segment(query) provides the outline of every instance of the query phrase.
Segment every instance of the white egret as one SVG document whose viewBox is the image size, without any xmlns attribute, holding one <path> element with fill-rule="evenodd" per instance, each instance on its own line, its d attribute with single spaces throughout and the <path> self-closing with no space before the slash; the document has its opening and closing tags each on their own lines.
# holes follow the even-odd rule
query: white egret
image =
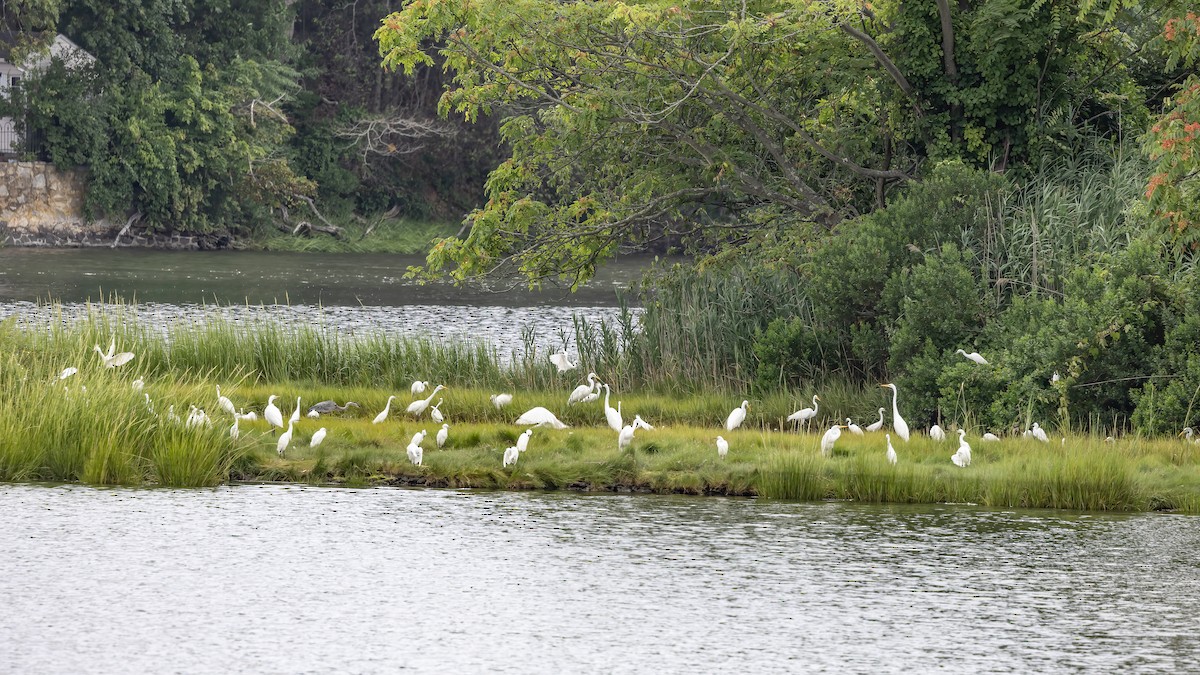
<svg viewBox="0 0 1200 675">
<path fill-rule="evenodd" d="M 432 400 L 437 393 L 447 387 L 439 384 L 434 389 L 431 394 L 427 398 L 414 401 L 407 406 L 406 412 L 410 413 L 419 418 L 424 411 L 428 408 Z"/>
<path fill-rule="evenodd" d="M 610 406 L 610 399 L 611 389 L 607 383 L 604 387 L 606 391 L 604 401 L 604 410 L 606 421 L 609 427 L 618 432 L 623 428 L 623 421 L 620 410 L 620 402 L 618 402 L 618 408 L 615 409 Z"/>
<path fill-rule="evenodd" d="M 569 371 L 577 367 L 577 364 L 571 363 L 565 348 L 561 351 L 550 355 L 549 359 L 557 368 L 560 373 Z"/>
<path fill-rule="evenodd" d="M 898 459 L 897 454 L 890 440 L 890 434 L 885 434 L 885 438 L 887 443 L 886 460 L 893 466 L 897 464 Z"/>
<path fill-rule="evenodd" d="M 533 431 L 532 429 L 528 429 L 516 439 L 516 446 L 520 452 L 524 452 L 528 449 L 528 445 L 530 441 Z"/>
<path fill-rule="evenodd" d="M 1032 437 L 1041 442 L 1048 443 L 1048 436 L 1044 430 L 1036 422 L 1033 423 L 1031 433 Z"/>
<path fill-rule="evenodd" d="M 743 400 L 742 404 L 738 407 L 732 410 L 727 417 L 724 425 L 727 431 L 732 431 L 742 425 L 747 415 L 749 404 L 748 400 Z"/>
<path fill-rule="evenodd" d="M 598 388 L 596 374 L 593 372 L 588 374 L 587 378 L 588 384 L 582 384 L 576 387 L 570 395 L 567 402 L 569 406 L 581 402 Z"/>
<path fill-rule="evenodd" d="M 219 384 L 216 388 L 218 407 L 231 415 L 237 415 L 236 410 L 231 400 L 221 394 Z"/>
<path fill-rule="evenodd" d="M 58 376 L 58 380 L 63 380 L 77 373 L 79 368 L 73 367 L 68 367 L 63 369 Z"/>
<path fill-rule="evenodd" d="M 1184 428 L 1179 435 L 1184 436 L 1186 442 L 1200 442 L 1194 439 L 1195 432 L 1193 428 L 1189 426 Z"/>
<path fill-rule="evenodd" d="M 439 399 L 438 403 L 431 408 L 430 411 L 431 418 L 434 422 L 439 424 L 444 421 L 444 417 L 439 408 L 439 407 L 445 399 Z"/>
<path fill-rule="evenodd" d="M 288 428 L 279 438 L 277 442 L 277 452 L 279 456 L 282 456 L 290 443 L 293 433 L 294 422 L 289 421 Z"/>
<path fill-rule="evenodd" d="M 250 412 L 239 415 L 240 419 L 247 421 L 257 421 L 258 417 L 256 412 L 252 411 Z"/>
<path fill-rule="evenodd" d="M 822 437 L 820 446 L 822 454 L 826 456 L 830 455 L 836 442 L 840 438 L 842 431 L 842 427 L 838 425 L 834 425 L 828 429 Z"/>
<path fill-rule="evenodd" d="M 134 353 L 130 352 L 115 353 L 115 337 L 111 342 L 107 353 L 103 352 L 98 345 L 94 345 L 94 350 L 97 352 L 106 368 L 114 368 L 126 364 L 135 357 Z"/>
<path fill-rule="evenodd" d="M 945 431 L 937 424 L 930 426 L 929 435 L 932 440 L 940 442 L 946 440 L 946 436 Z"/>
<path fill-rule="evenodd" d="M 325 427 L 321 427 L 318 431 L 313 434 L 310 441 L 310 448 L 314 448 L 321 444 L 327 435 L 327 431 Z"/>
<path fill-rule="evenodd" d="M 438 448 L 442 448 L 445 444 L 448 438 L 448 434 L 449 424 L 443 424 L 441 429 L 438 432 L 436 436 L 436 443 Z"/>
<path fill-rule="evenodd" d="M 301 410 L 300 408 L 301 398 L 298 395 L 295 408 L 289 419 L 290 423 L 294 423 L 299 421 L 301 416 Z"/>
<path fill-rule="evenodd" d="M 816 417 L 819 410 L 819 396 L 814 395 L 812 399 L 812 407 L 807 407 L 793 413 L 787 417 L 787 421 L 802 423 L 806 429 L 811 421 Z"/>
<path fill-rule="evenodd" d="M 1055 371 L 1050 379 L 1050 383 L 1052 384 L 1057 383 L 1061 379 L 1060 375 L 1058 371 Z"/>
<path fill-rule="evenodd" d="M 396 396 L 391 394 L 388 399 L 384 409 L 373 419 L 373 424 L 379 424 L 386 420 L 390 411 L 390 405 Z"/>
<path fill-rule="evenodd" d="M 862 428 L 858 425 L 852 423 L 852 419 L 848 417 L 846 420 L 846 427 L 851 433 L 856 435 L 863 436 L 864 432 Z"/>
<path fill-rule="evenodd" d="M 998 436 L 990 432 L 986 432 L 988 433 L 983 434 L 982 439 L 984 441 L 991 442 L 995 442 L 1000 440 Z"/>
<path fill-rule="evenodd" d="M 962 349 L 958 349 L 956 353 L 961 355 L 979 365 L 988 365 L 988 361 L 981 355 L 977 352 L 966 352 Z"/>
<path fill-rule="evenodd" d="M 141 378 L 139 378 L 134 380 L 131 384 L 134 391 L 141 391 L 144 387 L 144 380 Z"/>
<path fill-rule="evenodd" d="M 954 464 L 960 467 L 965 467 L 971 465 L 971 447 L 965 440 L 966 433 L 964 429 L 959 429 L 959 447 L 955 454 L 951 457 Z"/>
<path fill-rule="evenodd" d="M 423 448 L 419 445 L 411 443 L 406 448 L 407 456 L 411 463 L 417 466 L 421 466 L 423 462 Z"/>
<path fill-rule="evenodd" d="M 414 396 L 424 393 L 426 389 L 429 384 L 429 381 L 423 381 L 417 380 L 412 383 L 410 387 L 411 394 Z"/>
<path fill-rule="evenodd" d="M 237 441 L 240 436 L 239 424 L 240 420 L 236 415 L 235 420 L 229 431 L 229 435 L 232 440 Z"/>
<path fill-rule="evenodd" d="M 635 426 L 631 424 L 623 427 L 618 434 L 618 446 L 619 450 L 624 451 L 632 442 L 635 430 Z"/>
<path fill-rule="evenodd" d="M 879 419 L 877 422 L 873 423 L 866 427 L 866 431 L 873 432 L 879 431 L 882 427 L 884 422 L 884 413 L 885 409 L 881 407 L 878 409 Z"/>
<path fill-rule="evenodd" d="M 655 427 L 644 421 L 639 415 L 635 415 L 634 422 L 634 427 L 639 427 L 646 430 L 654 430 Z"/>
<path fill-rule="evenodd" d="M 729 445 L 727 440 L 720 436 L 716 437 L 716 445 L 719 458 L 726 458 L 729 449 Z"/>
<path fill-rule="evenodd" d="M 503 458 L 503 466 L 506 467 L 516 463 L 519 457 L 519 451 L 517 447 L 511 446 L 505 450 Z"/>
<path fill-rule="evenodd" d="M 548 426 L 555 429 L 564 429 L 569 427 L 560 421 L 554 414 L 544 407 L 539 406 L 531 409 L 520 416 L 514 423 L 518 425 L 541 426 Z"/>
<path fill-rule="evenodd" d="M 597 381 L 595 388 L 578 402 L 584 404 L 593 402 L 599 399 L 601 387 L 599 381 Z"/>
<path fill-rule="evenodd" d="M 264 418 L 271 427 L 277 427 L 282 429 L 284 425 L 283 418 L 281 411 L 274 402 L 278 395 L 270 395 L 268 403 L 264 410 Z"/>
<path fill-rule="evenodd" d="M 910 436 L 908 425 L 901 416 L 898 407 L 898 389 L 895 384 L 889 383 L 887 384 L 879 385 L 884 388 L 890 388 L 893 393 L 892 409 L 893 415 L 893 427 L 899 437 L 908 442 Z"/>
<path fill-rule="evenodd" d="M 421 445 L 424 439 L 427 434 L 427 430 L 422 430 L 415 433 L 410 441 L 410 444 L 417 445 Z"/>
<path fill-rule="evenodd" d="M 512 403 L 513 397 L 511 394 L 503 393 L 490 395 L 490 400 L 496 409 L 500 409 Z"/>
<path fill-rule="evenodd" d="M 310 409 L 306 414 L 306 417 L 312 419 L 317 419 L 320 417 L 320 413 L 318 411 Z"/>
</svg>

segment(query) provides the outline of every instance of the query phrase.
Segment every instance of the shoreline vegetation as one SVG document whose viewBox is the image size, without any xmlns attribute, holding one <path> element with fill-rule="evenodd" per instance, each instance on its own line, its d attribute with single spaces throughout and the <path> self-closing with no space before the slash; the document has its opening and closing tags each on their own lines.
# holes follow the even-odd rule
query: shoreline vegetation
<svg viewBox="0 0 1200 675">
<path fill-rule="evenodd" d="M 1172 437 L 1123 436 L 1109 443 L 1098 433 L 1052 431 L 1049 444 L 992 429 L 1004 439 L 986 443 L 969 416 L 964 417 L 974 461 L 963 469 L 950 462 L 957 440 L 935 442 L 918 429 L 907 444 L 891 434 L 900 462 L 888 465 L 883 431 L 859 437 L 844 433 L 829 457 L 819 451 L 823 430 L 849 416 L 863 426 L 875 421 L 891 393 L 830 382 L 800 391 L 768 390 L 749 392 L 751 411 L 741 429 L 728 433 L 720 424 L 744 396 L 730 391 L 671 392 L 624 387 L 618 370 L 593 369 L 614 387 L 612 406 L 620 400 L 627 424 L 636 413 L 656 428 L 638 431 L 629 449 L 619 450 L 616 433 L 605 426 L 603 400 L 567 407 L 567 395 L 587 374 L 583 367 L 560 374 L 538 350 L 505 363 L 486 345 L 453 345 L 380 336 L 345 342 L 314 327 L 291 332 L 268 324 L 235 326 L 215 320 L 204 326 L 171 328 L 165 336 L 134 321 L 99 313 L 76 321 L 35 328 L 0 322 L 0 481 L 66 481 L 105 485 L 209 486 L 234 481 L 284 481 L 305 483 L 738 495 L 788 499 L 912 503 L 972 503 L 989 506 L 1128 511 L 1167 510 L 1200 514 L 1200 445 Z M 415 379 L 450 385 L 433 399 L 451 427 L 445 449 L 433 441 L 441 425 L 405 412 Z M 527 449 L 511 467 L 503 466 L 503 454 L 525 429 L 513 420 L 534 406 L 545 406 L 571 427 L 563 430 L 535 428 Z M 299 395 L 301 418 L 282 457 L 261 411 L 273 393 L 286 421 Z M 807 406 L 813 392 L 821 395 L 820 423 L 798 432 L 785 419 L 794 409 Z M 112 341 L 137 356 L 121 367 L 107 369 L 91 350 Z M 311 404 L 328 399 L 359 402 L 361 409 L 312 419 L 303 416 Z M 257 421 L 239 421 L 239 438 L 229 438 L 233 418 L 219 409 L 215 386 L 239 409 L 260 413 Z M 405 450 L 413 434 L 426 430 L 422 466 L 411 464 Z M 191 405 L 207 411 L 212 426 L 185 424 Z M 514 395 L 511 406 L 495 409 L 488 396 L 503 391 Z M 371 423 L 391 395 L 397 396 L 385 422 Z M 729 456 L 717 457 L 716 436 L 729 440 Z M 310 438 L 322 427 L 328 431 L 323 444 L 310 449 Z M 79 370 L 60 380 L 67 366 Z"/>
</svg>

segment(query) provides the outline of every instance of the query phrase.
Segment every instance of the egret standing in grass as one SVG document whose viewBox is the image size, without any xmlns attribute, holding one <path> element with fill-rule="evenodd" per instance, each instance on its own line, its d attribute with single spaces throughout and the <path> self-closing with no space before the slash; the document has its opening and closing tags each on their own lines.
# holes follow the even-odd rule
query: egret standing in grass
<svg viewBox="0 0 1200 675">
<path fill-rule="evenodd" d="M 1032 426 L 1031 434 L 1033 438 L 1044 443 L 1048 443 L 1048 436 L 1043 428 L 1041 428 L 1039 424 L 1035 422 Z"/>
<path fill-rule="evenodd" d="M 793 413 L 787 417 L 787 421 L 797 422 L 803 424 L 807 430 L 809 424 L 817 415 L 819 408 L 819 396 L 815 395 L 812 398 L 812 407 L 807 407 Z"/>
<path fill-rule="evenodd" d="M 588 384 L 582 384 L 576 387 L 570 395 L 567 402 L 569 406 L 582 402 L 588 396 L 597 389 L 597 375 L 593 372 L 588 374 L 587 378 Z"/>
<path fill-rule="evenodd" d="M 1000 440 L 998 436 L 990 432 L 988 432 L 982 435 L 982 440 L 988 442 L 995 442 Z"/>
<path fill-rule="evenodd" d="M 887 384 L 879 385 L 884 388 L 891 388 L 893 395 L 892 400 L 893 426 L 898 436 L 906 442 L 909 440 L 909 428 L 907 424 L 900 414 L 898 407 L 898 389 L 895 384 L 889 383 Z"/>
<path fill-rule="evenodd" d="M 623 452 L 632 442 L 635 430 L 635 426 L 633 424 L 622 427 L 618 434 L 618 449 Z"/>
<path fill-rule="evenodd" d="M 957 451 L 951 458 L 954 464 L 960 467 L 965 467 L 971 465 L 971 447 L 965 440 L 966 431 L 960 428 L 958 432 L 960 445 Z"/>
<path fill-rule="evenodd" d="M 885 437 L 887 446 L 886 457 L 890 465 L 896 465 L 898 460 L 897 454 L 890 440 L 890 434 L 885 434 Z"/>
<path fill-rule="evenodd" d="M 823 455 L 828 456 L 832 453 L 834 445 L 841 435 L 841 431 L 842 427 L 838 425 L 834 425 L 826 431 L 821 440 L 820 448 Z"/>
<path fill-rule="evenodd" d="M 528 429 L 517 438 L 516 446 L 520 452 L 524 452 L 527 450 L 533 431 L 532 429 Z"/>
<path fill-rule="evenodd" d="M 418 419 L 430 405 L 433 398 L 440 391 L 446 388 L 446 386 L 438 384 L 427 398 L 414 401 L 407 406 L 406 412 L 413 414 Z"/>
<path fill-rule="evenodd" d="M 421 430 L 413 435 L 410 444 L 415 445 L 421 445 L 424 439 L 427 434 L 427 430 Z"/>
<path fill-rule="evenodd" d="M 314 433 L 310 441 L 310 448 L 314 448 L 320 445 L 326 437 L 327 431 L 325 427 L 321 427 L 318 431 Z"/>
<path fill-rule="evenodd" d="M 505 450 L 503 457 L 503 466 L 507 467 L 516 463 L 519 457 L 519 451 L 517 447 L 511 446 Z"/>
<path fill-rule="evenodd" d="M 321 416 L 319 412 L 310 408 L 310 410 L 306 413 L 306 417 L 312 419 L 317 419 Z"/>
<path fill-rule="evenodd" d="M 981 365 L 988 365 L 988 361 L 983 356 L 977 352 L 971 352 L 969 353 L 962 349 L 958 349 L 956 353 L 961 355 L 975 363 Z"/>
<path fill-rule="evenodd" d="M 218 407 L 231 415 L 237 415 L 236 410 L 231 400 L 221 394 L 219 384 L 216 388 Z"/>
<path fill-rule="evenodd" d="M 934 424 L 929 431 L 930 438 L 935 441 L 941 442 L 946 440 L 946 435 L 943 429 L 938 424 Z"/>
<path fill-rule="evenodd" d="M 879 419 L 877 422 L 873 423 L 866 427 L 866 431 L 871 432 L 876 432 L 882 429 L 884 421 L 884 413 L 885 409 L 881 407 L 878 409 Z"/>
<path fill-rule="evenodd" d="M 396 396 L 391 394 L 386 402 L 385 407 L 373 420 L 372 424 L 378 424 L 384 422 L 387 418 L 390 411 L 390 405 Z"/>
<path fill-rule="evenodd" d="M 445 399 L 439 399 L 438 403 L 432 407 L 430 412 L 431 418 L 434 422 L 439 424 L 444 421 L 444 417 L 439 408 L 439 407 Z"/>
<path fill-rule="evenodd" d="M 747 415 L 749 404 L 748 400 L 743 400 L 742 404 L 738 407 L 732 410 L 727 417 L 724 425 L 727 431 L 733 431 L 742 425 Z"/>
<path fill-rule="evenodd" d="M 423 462 L 423 448 L 418 444 L 414 443 L 410 443 L 406 449 L 407 456 L 411 463 L 417 466 L 421 466 Z"/>
<path fill-rule="evenodd" d="M 282 457 L 290 442 L 293 434 L 293 429 L 294 423 L 289 421 L 288 428 L 279 438 L 277 442 L 277 454 Z"/>
<path fill-rule="evenodd" d="M 70 377 L 78 372 L 78 368 L 74 367 L 68 367 L 63 369 L 58 376 L 58 380 L 63 380 Z"/>
<path fill-rule="evenodd" d="M 283 418 L 281 411 L 274 402 L 278 395 L 270 395 L 268 403 L 264 410 L 264 418 L 272 428 L 278 427 L 282 429 L 284 425 Z"/>
<path fill-rule="evenodd" d="M 511 394 L 505 393 L 490 395 L 490 400 L 496 409 L 500 409 L 512 403 L 513 397 Z"/>
<path fill-rule="evenodd" d="M 438 432 L 436 436 L 436 443 L 438 448 L 442 448 L 445 444 L 448 438 L 448 434 L 449 424 L 442 424 L 441 428 Z"/>
<path fill-rule="evenodd" d="M 410 387 L 410 393 L 414 396 L 424 393 L 429 383 L 428 381 L 423 381 L 417 380 L 412 383 Z"/>
<path fill-rule="evenodd" d="M 623 428 L 623 421 L 620 410 L 620 402 L 618 402 L 618 407 L 615 409 L 611 407 L 610 402 L 611 389 L 608 384 L 604 385 L 606 392 L 604 400 L 604 410 L 606 421 L 609 427 L 618 432 Z"/>
<path fill-rule="evenodd" d="M 289 419 L 290 423 L 295 423 L 299 421 L 301 416 L 301 411 L 300 407 L 301 401 L 301 397 L 297 397 L 296 405 Z"/>
<path fill-rule="evenodd" d="M 240 419 L 235 415 L 235 420 L 229 431 L 229 435 L 231 440 L 236 441 L 239 439 L 240 435 L 239 425 Z"/>
<path fill-rule="evenodd" d="M 846 420 L 846 427 L 852 434 L 862 436 L 864 435 L 864 431 L 860 426 L 853 423 L 851 418 L 847 417 Z"/>
<path fill-rule="evenodd" d="M 716 445 L 719 458 L 725 458 L 729 450 L 729 446 L 728 441 L 721 436 L 716 437 Z"/>
</svg>

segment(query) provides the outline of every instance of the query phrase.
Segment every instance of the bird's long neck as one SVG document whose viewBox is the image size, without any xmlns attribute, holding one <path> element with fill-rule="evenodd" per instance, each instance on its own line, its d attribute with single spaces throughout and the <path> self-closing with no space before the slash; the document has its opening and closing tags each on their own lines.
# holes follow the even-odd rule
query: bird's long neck
<svg viewBox="0 0 1200 675">
<path fill-rule="evenodd" d="M 816 396 L 814 396 L 812 400 L 814 413 L 815 412 L 819 410 L 818 400 Z"/>
<path fill-rule="evenodd" d="M 609 403 L 610 399 L 611 390 L 609 386 L 605 384 L 605 407 L 611 407 Z"/>
<path fill-rule="evenodd" d="M 893 394 L 893 416 L 899 416 L 897 400 L 898 402 L 898 389 L 894 386 L 890 388 L 892 388 Z"/>
</svg>

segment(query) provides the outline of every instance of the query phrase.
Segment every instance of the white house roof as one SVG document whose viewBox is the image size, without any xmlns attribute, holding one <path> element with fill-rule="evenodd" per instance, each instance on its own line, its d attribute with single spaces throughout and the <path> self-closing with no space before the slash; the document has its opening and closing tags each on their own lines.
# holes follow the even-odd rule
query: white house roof
<svg viewBox="0 0 1200 675">
<path fill-rule="evenodd" d="M 47 67 L 54 58 L 62 59 L 70 68 L 91 64 L 95 62 L 95 57 L 84 50 L 67 37 L 58 33 L 48 47 L 31 53 L 21 63 L 12 63 L 9 59 L 13 48 L 17 45 L 19 34 L 7 31 L 0 31 L 0 63 L 10 63 L 25 71 L 37 70 Z"/>
</svg>

